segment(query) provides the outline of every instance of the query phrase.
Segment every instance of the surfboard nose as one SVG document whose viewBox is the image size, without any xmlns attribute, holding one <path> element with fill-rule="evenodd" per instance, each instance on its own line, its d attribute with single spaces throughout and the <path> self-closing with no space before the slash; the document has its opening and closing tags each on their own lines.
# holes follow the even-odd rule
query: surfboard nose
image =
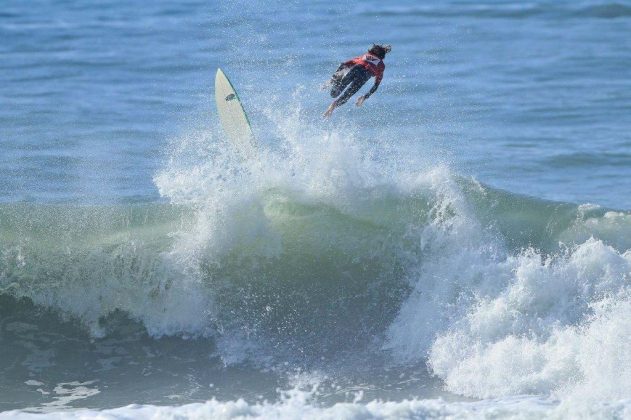
<svg viewBox="0 0 631 420">
<path fill-rule="evenodd" d="M 244 159 L 251 159 L 257 156 L 257 148 L 255 139 L 246 113 L 241 103 L 237 92 L 232 84 L 221 69 L 217 69 L 215 81 L 215 99 L 220 122 L 223 129 L 232 144 Z"/>
</svg>

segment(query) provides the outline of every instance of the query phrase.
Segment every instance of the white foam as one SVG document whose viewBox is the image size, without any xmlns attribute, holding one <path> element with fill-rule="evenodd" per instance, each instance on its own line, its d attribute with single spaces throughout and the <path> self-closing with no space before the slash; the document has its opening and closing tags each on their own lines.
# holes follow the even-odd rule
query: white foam
<svg viewBox="0 0 631 420">
<path fill-rule="evenodd" d="M 623 251 L 631 248 L 631 214 L 614 211 L 607 211 L 603 214 L 602 210 L 599 206 L 591 205 L 580 205 L 577 220 L 567 229 L 559 235 L 559 240 L 568 243 L 580 243 L 586 241 L 591 237 L 595 237 L 616 248 Z"/>
<path fill-rule="evenodd" d="M 204 403 L 196 403 L 179 406 L 132 405 L 108 410 L 79 410 L 38 414 L 19 411 L 13 411 L 0 413 L 0 418 L 13 419 L 37 419 L 41 418 L 56 419 L 135 419 L 139 418 L 164 419 L 197 419 L 201 418 L 224 419 L 355 419 L 442 419 L 465 418 L 490 419 L 515 419 L 574 418 L 578 419 L 609 418 L 627 418 L 631 411 L 631 400 L 621 401 L 607 405 L 599 404 L 569 411 L 552 400 L 526 396 L 470 402 L 449 402 L 439 399 L 425 400 L 415 399 L 396 401 L 343 402 L 328 406 L 321 406 L 311 401 L 312 392 L 295 390 L 285 392 L 281 401 L 275 403 L 267 402 L 249 403 L 242 399 L 231 401 L 223 401 L 211 400 Z"/>
<path fill-rule="evenodd" d="M 551 395 L 561 399 L 564 407 L 575 406 L 578 401 L 594 403 L 629 398 L 631 394 L 631 358 L 625 350 L 631 347 L 631 252 L 622 253 L 597 239 L 591 238 L 556 255 L 546 256 L 530 248 L 514 256 L 501 252 L 500 245 L 484 246 L 484 237 L 471 231 L 470 212 L 463 206 L 451 213 L 453 218 L 468 221 L 464 223 L 436 224 L 434 232 L 440 232 L 448 246 L 441 246 L 439 252 L 430 252 L 418 275 L 413 292 L 390 329 L 388 346 L 399 358 L 424 360 L 429 349 L 428 362 L 434 373 L 443 379 L 448 391 L 467 396 L 485 398 L 523 394 Z M 465 237 L 458 228 L 466 224 Z"/>
<path fill-rule="evenodd" d="M 431 348 L 429 362 L 434 372 L 445 380 L 448 389 L 459 394 L 480 397 L 504 396 L 519 393 L 550 394 L 564 388 L 563 396 L 575 386 L 590 386 L 594 391 L 593 368 L 579 362 L 581 355 L 592 352 L 594 341 L 590 336 L 596 331 L 592 326 L 593 322 L 610 323 L 609 310 L 604 308 L 617 307 L 626 301 L 628 283 L 631 276 L 631 257 L 621 254 L 597 240 L 591 239 L 565 255 L 544 260 L 532 250 L 507 261 L 512 277 L 509 285 L 496 296 L 481 297 L 462 319 L 450 326 L 446 332 L 438 335 Z M 626 314 L 612 326 L 612 335 L 617 341 L 606 344 L 615 348 L 631 344 L 631 335 L 624 336 L 629 326 Z M 616 364 L 620 370 L 631 369 L 631 361 L 607 351 L 612 357 L 607 362 Z M 602 396 L 608 398 L 623 398 L 625 392 L 603 392 Z M 613 376 L 607 379 L 613 383 L 619 381 Z M 611 300 L 617 305 L 603 305 Z"/>
<path fill-rule="evenodd" d="M 410 281 L 414 288 L 388 332 L 388 339 L 384 346 L 400 362 L 411 360 L 427 361 L 433 373 L 444 380 L 447 391 L 480 399 L 529 394 L 558 398 L 564 410 L 588 410 L 589 406 L 631 398 L 631 358 L 625 350 L 631 347 L 631 251 L 625 251 L 629 239 L 616 234 L 616 227 L 628 229 L 628 215 L 609 211 L 602 218 L 595 215 L 581 216 L 573 226 L 561 236 L 570 243 L 552 256 L 530 248 L 513 254 L 503 244 L 501 239 L 479 224 L 462 191 L 447 176 L 429 183 L 436 192 L 435 215 L 423 232 L 425 254 L 417 272 L 412 274 Z M 605 235 L 607 243 L 592 236 L 580 236 L 586 232 Z"/>
</svg>

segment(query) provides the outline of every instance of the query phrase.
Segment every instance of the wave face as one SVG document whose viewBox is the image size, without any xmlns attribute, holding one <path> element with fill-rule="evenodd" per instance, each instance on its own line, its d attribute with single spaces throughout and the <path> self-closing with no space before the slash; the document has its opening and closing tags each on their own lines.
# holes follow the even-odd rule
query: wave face
<svg viewBox="0 0 631 420">
<path fill-rule="evenodd" d="M 607 401 L 625 398 L 631 389 L 631 363 L 625 350 L 631 344 L 628 319 L 631 314 L 631 214 L 593 206 L 551 202 L 497 190 L 451 172 L 448 166 L 415 162 L 396 151 L 375 156 L 370 150 L 389 150 L 385 145 L 371 149 L 349 136 L 333 132 L 262 154 L 260 162 L 245 168 L 222 142 L 194 135 L 173 145 L 170 162 L 154 181 L 169 203 L 110 207 L 8 204 L 0 207 L 0 288 L 5 304 L 5 337 L 13 337 L 12 354 L 18 355 L 24 334 L 13 334 L 23 324 L 79 340 L 115 340 L 126 355 L 157 345 L 156 353 L 170 353 L 169 337 L 181 337 L 194 344 L 181 345 L 198 354 L 191 359 L 212 360 L 213 368 L 253 366 L 255 371 L 293 372 L 293 368 L 343 373 L 342 365 L 367 372 L 376 387 L 394 383 L 376 371 L 430 372 L 419 380 L 438 393 L 443 385 L 452 394 L 476 398 L 495 398 L 527 394 L 567 401 Z M 22 364 L 33 378 L 42 373 L 42 357 L 23 360 Z M 69 322 L 87 331 L 67 333 Z M 82 382 L 71 382 L 75 388 L 90 388 Z M 129 344 L 129 333 L 143 344 Z M 200 144 L 215 144 L 201 153 Z"/>
</svg>

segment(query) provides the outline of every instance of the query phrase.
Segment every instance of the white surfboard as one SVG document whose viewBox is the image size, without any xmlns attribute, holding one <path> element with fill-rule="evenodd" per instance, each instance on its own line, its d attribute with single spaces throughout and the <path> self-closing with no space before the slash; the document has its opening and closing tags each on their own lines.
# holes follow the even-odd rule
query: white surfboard
<svg viewBox="0 0 631 420">
<path fill-rule="evenodd" d="M 251 159 L 255 157 L 257 153 L 257 149 L 255 139 L 246 113 L 233 86 L 227 77 L 221 69 L 217 69 L 215 81 L 215 96 L 217 109 L 222 127 L 229 139 L 233 144 L 244 159 Z"/>
</svg>

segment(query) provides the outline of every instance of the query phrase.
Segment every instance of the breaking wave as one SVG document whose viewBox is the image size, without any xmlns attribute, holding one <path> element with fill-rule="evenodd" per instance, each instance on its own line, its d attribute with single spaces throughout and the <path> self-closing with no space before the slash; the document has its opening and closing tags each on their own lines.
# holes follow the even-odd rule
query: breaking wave
<svg viewBox="0 0 631 420">
<path fill-rule="evenodd" d="M 375 148 L 334 132 L 263 153 L 259 163 L 246 166 L 220 141 L 209 141 L 207 134 L 194 134 L 173 144 L 168 165 L 154 180 L 166 202 L 111 207 L 25 204 L 7 204 L 0 206 L 0 293 L 18 305 L 29 302 L 81 323 L 94 337 L 115 333 L 121 322 L 109 322 L 119 314 L 142 325 L 154 338 L 173 335 L 213 340 L 225 364 L 264 364 L 289 360 L 313 366 L 362 354 L 377 354 L 390 365 L 426 366 L 453 393 L 478 399 L 530 394 L 566 401 L 620 400 L 631 395 L 631 361 L 626 351 L 631 343 L 631 214 L 590 205 L 551 202 L 498 190 L 453 172 L 447 165 L 417 161 L 393 152 L 376 154 L 373 150 L 390 150 L 385 144 Z M 245 407 L 260 413 L 275 407 Z M 198 409 L 214 410 L 212 402 Z"/>
</svg>

